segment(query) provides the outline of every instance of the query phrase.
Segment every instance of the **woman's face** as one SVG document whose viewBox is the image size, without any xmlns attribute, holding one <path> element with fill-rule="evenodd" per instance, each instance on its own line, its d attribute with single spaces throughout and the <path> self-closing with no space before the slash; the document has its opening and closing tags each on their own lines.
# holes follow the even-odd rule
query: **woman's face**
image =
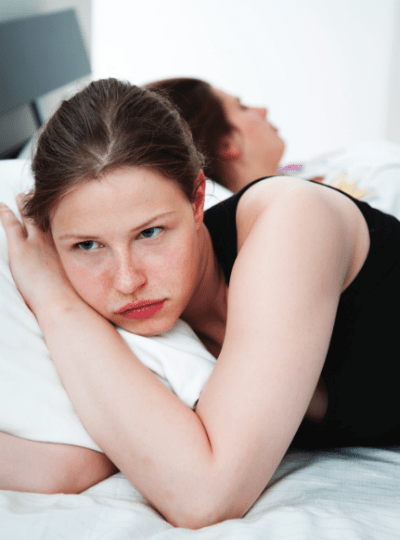
<svg viewBox="0 0 400 540">
<path fill-rule="evenodd" d="M 235 133 L 231 134 L 234 138 L 239 136 L 239 141 L 240 151 L 243 155 L 245 159 L 257 165 L 263 175 L 278 173 L 278 167 L 286 145 L 279 135 L 278 130 L 267 120 L 267 108 L 250 107 L 243 105 L 238 98 L 219 89 L 213 89 L 213 91 L 222 102 L 226 116 L 229 122 L 235 129 Z"/>
<path fill-rule="evenodd" d="M 68 278 L 77 292 L 88 304 L 113 323 L 133 333 L 145 336 L 155 335 L 169 330 L 175 323 L 187 305 L 197 284 L 200 259 L 199 236 L 203 215 L 203 198 L 192 204 L 176 184 L 154 171 L 138 168 L 125 168 L 110 173 L 100 180 L 90 181 L 76 188 L 62 198 L 52 215 L 51 228 L 55 244 Z"/>
</svg>

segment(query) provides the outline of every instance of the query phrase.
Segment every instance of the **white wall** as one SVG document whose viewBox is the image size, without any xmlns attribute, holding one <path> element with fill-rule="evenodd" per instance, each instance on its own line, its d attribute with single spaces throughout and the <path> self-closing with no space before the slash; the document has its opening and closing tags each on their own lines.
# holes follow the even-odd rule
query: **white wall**
<svg viewBox="0 0 400 540">
<path fill-rule="evenodd" d="M 391 58 L 391 65 L 389 85 L 389 103 L 387 123 L 387 137 L 400 145 L 400 1 L 398 1 L 396 12 L 394 18 L 394 25 L 396 29 L 395 33 Z"/>
<path fill-rule="evenodd" d="M 163 0 L 93 0 L 93 29 L 92 56 L 94 77 L 115 76 L 138 84 L 169 76 L 196 76 L 239 96 L 247 103 L 267 105 L 273 123 L 278 126 L 288 145 L 284 160 L 287 163 L 314 157 L 318 154 L 334 150 L 352 142 L 387 137 L 389 109 L 396 98 L 389 99 L 390 88 L 394 88 L 391 76 L 396 8 L 398 0 L 176 0 L 170 2 Z"/>
</svg>

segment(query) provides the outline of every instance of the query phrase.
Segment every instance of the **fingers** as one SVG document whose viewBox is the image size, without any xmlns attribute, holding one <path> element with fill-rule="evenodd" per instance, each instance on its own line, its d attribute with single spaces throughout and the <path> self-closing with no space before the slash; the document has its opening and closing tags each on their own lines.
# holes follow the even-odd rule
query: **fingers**
<svg viewBox="0 0 400 540">
<path fill-rule="evenodd" d="M 3 203 L 0 203 L 0 220 L 6 233 L 7 239 L 9 243 L 13 240 L 19 240 L 26 239 L 26 235 L 24 231 L 23 227 L 20 222 L 12 211 L 8 206 Z"/>
<path fill-rule="evenodd" d="M 24 201 L 25 197 L 26 197 L 24 193 L 20 193 L 16 196 L 16 200 L 18 208 L 21 212 L 21 207 Z"/>
<path fill-rule="evenodd" d="M 16 196 L 16 200 L 17 204 L 20 214 L 23 226 L 26 232 L 26 236 L 32 239 L 37 236 L 38 230 L 36 226 L 32 220 L 24 216 L 23 210 L 23 206 L 26 200 L 30 197 L 31 193 L 25 194 L 21 193 Z"/>
<path fill-rule="evenodd" d="M 21 222 L 16 216 L 12 210 L 8 206 L 3 203 L 0 203 L 0 218 L 6 233 L 9 244 L 11 239 L 17 240 L 22 239 L 26 240 L 28 238 L 34 241 L 43 234 L 38 229 L 33 220 L 25 217 L 22 211 L 23 210 L 23 206 L 27 198 L 31 197 L 31 192 L 27 194 L 21 193 L 16 196 L 16 202 L 20 214 Z"/>
<path fill-rule="evenodd" d="M 29 191 L 28 193 L 20 193 L 16 196 L 16 200 L 18 208 L 22 216 L 23 205 L 27 202 L 29 201 L 29 200 L 33 195 L 33 191 Z"/>
</svg>

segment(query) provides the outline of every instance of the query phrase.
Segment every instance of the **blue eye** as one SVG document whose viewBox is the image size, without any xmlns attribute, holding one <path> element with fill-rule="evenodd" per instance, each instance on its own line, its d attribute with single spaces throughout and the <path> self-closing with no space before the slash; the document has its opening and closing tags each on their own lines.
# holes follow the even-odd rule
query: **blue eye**
<svg viewBox="0 0 400 540">
<path fill-rule="evenodd" d="M 85 241 L 77 244 L 76 245 L 77 247 L 83 251 L 92 251 L 97 248 L 99 247 L 99 243 L 95 241 Z"/>
<path fill-rule="evenodd" d="M 146 229 L 140 233 L 140 236 L 145 239 L 149 239 L 154 238 L 161 232 L 162 228 L 160 227 L 153 227 Z"/>
</svg>

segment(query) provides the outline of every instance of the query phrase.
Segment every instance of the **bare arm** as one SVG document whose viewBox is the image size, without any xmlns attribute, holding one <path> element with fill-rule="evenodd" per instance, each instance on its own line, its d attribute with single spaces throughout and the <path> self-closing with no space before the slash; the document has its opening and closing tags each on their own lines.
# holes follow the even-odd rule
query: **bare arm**
<svg viewBox="0 0 400 540">
<path fill-rule="evenodd" d="M 110 324 L 82 301 L 64 283 L 51 287 L 43 269 L 35 277 L 35 292 L 28 302 L 32 305 L 59 373 L 79 415 L 92 437 L 139 491 L 173 524 L 194 528 L 243 515 L 258 497 L 281 460 L 306 410 L 319 377 L 329 342 L 339 297 L 353 259 L 355 233 L 341 219 L 340 208 L 322 199 L 318 193 L 308 188 L 271 197 L 259 188 L 256 204 L 250 199 L 243 206 L 239 235 L 240 251 L 231 280 L 226 340 L 216 367 L 202 394 L 196 413 L 187 408 L 154 377 L 133 355 Z M 10 245 L 10 260 L 23 256 L 12 252 L 19 233 L 24 258 L 28 247 L 11 216 L 4 210 L 2 220 L 6 228 Z M 317 203 L 321 210 L 315 215 L 309 211 Z M 49 290 L 46 301 L 40 300 L 40 292 Z"/>
<path fill-rule="evenodd" d="M 71 445 L 48 443 L 32 441 L 13 436 L 0 431 L 0 489 L 16 491 L 44 493 L 79 493 L 115 473 L 117 469 L 104 454 L 90 449 Z"/>
<path fill-rule="evenodd" d="M 227 325 L 224 346 L 211 376 L 202 393 L 197 409 L 212 442 L 214 455 L 229 455 L 230 462 L 235 464 L 228 481 L 231 491 L 227 492 L 226 506 L 241 516 L 261 492 L 279 464 L 304 416 L 318 382 L 328 348 L 341 292 L 354 274 L 356 239 L 364 221 L 352 202 L 336 193 L 306 185 L 297 187 L 289 180 L 287 191 L 282 192 L 280 179 L 275 186 L 267 186 L 272 196 L 267 196 L 267 211 L 263 199 L 264 186 L 259 183 L 259 189 L 249 190 L 247 198 L 243 198 L 237 211 L 239 254 L 231 275 Z M 342 220 L 337 217 L 342 213 L 347 216 Z"/>
</svg>

